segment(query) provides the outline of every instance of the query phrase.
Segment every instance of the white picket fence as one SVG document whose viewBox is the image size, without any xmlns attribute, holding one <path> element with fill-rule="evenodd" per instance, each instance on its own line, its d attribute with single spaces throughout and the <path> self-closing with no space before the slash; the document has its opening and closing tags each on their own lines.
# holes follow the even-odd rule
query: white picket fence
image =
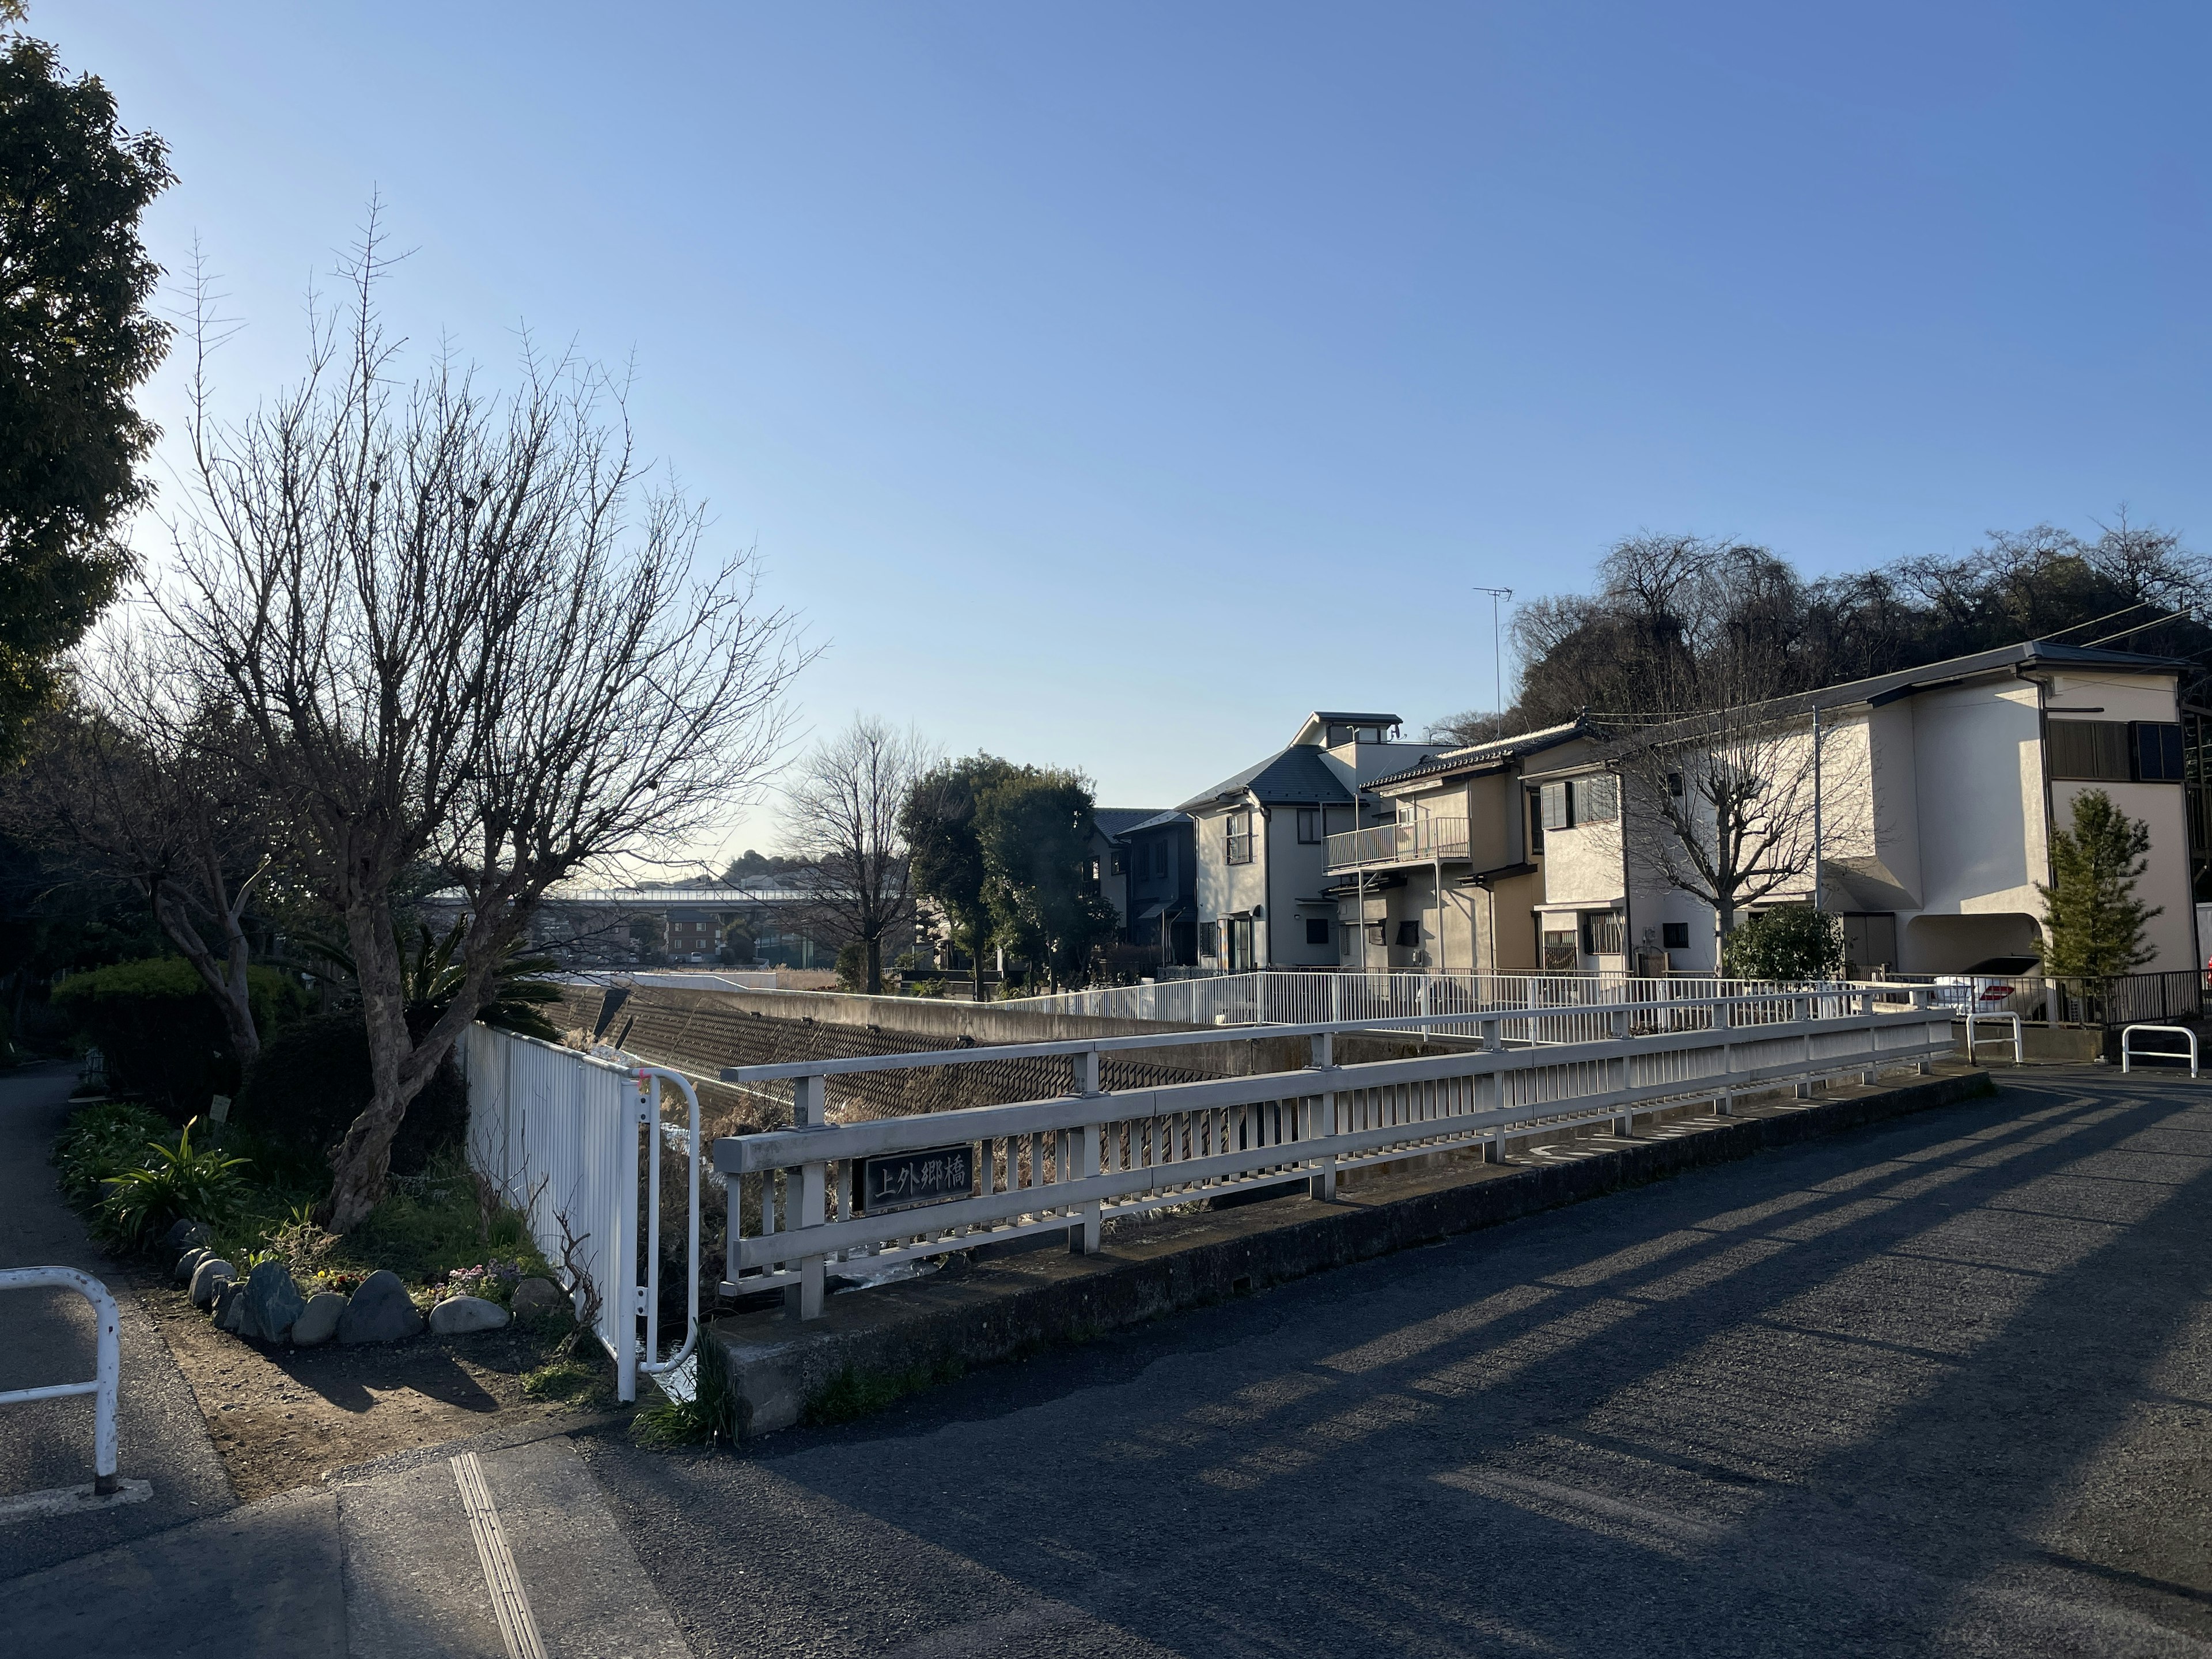
<svg viewBox="0 0 2212 1659">
<path fill-rule="evenodd" d="M 1213 1031 L 1191 1031 L 726 1068 L 722 1080 L 748 1087 L 787 1085 L 793 1090 L 793 1129 L 716 1139 L 714 1166 L 726 1180 L 728 1218 L 724 1294 L 786 1289 L 805 1319 L 819 1313 L 829 1273 L 867 1278 L 891 1265 L 1044 1231 L 1066 1231 L 1077 1249 L 1097 1250 L 1103 1220 L 1285 1182 L 1310 1182 L 1316 1196 L 1333 1196 L 1340 1170 L 1481 1145 L 1502 1158 L 1506 1142 L 1608 1121 L 1627 1134 L 1638 1113 L 1707 1100 L 1726 1112 L 1735 1095 L 1849 1074 L 1871 1083 L 1881 1070 L 1926 1063 L 1956 1048 L 1948 1010 L 1929 1007 L 1927 988 L 1864 987 L 1608 1003 L 1540 1012 L 1522 1006 L 1435 1016 L 1474 1042 L 1438 1054 L 1346 1066 L 1333 1062 L 1334 1036 L 1390 1027 L 1398 1018 L 1267 1026 L 1265 1036 L 1311 1040 L 1310 1067 L 1109 1093 L 1100 1087 L 1101 1060 L 1219 1040 Z M 1071 1061 L 1071 1092 L 1052 1098 L 832 1126 L 823 1115 L 829 1076 L 1059 1055 Z M 1602 1034 L 1562 1041 L 1535 1030 L 1565 1021 L 1592 1024 Z M 896 1206 L 866 1207 L 879 1187 L 899 1196 Z M 936 1201 L 908 1206 L 917 1190 Z"/>
</svg>

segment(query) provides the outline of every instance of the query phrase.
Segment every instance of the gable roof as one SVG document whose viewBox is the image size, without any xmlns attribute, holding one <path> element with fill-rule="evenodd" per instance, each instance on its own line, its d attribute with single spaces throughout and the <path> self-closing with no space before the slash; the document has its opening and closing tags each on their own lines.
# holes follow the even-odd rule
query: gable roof
<svg viewBox="0 0 2212 1659">
<path fill-rule="evenodd" d="M 1324 759 L 1321 750 L 1310 745 L 1293 744 L 1235 775 L 1182 804 L 1178 811 L 1193 813 L 1227 801 L 1243 798 L 1249 793 L 1264 805 L 1350 804 L 1354 797 Z"/>
<path fill-rule="evenodd" d="M 1094 809 L 1093 818 L 1097 829 L 1109 840 L 1116 838 L 1138 824 L 1160 816 L 1162 808 L 1122 808 L 1100 807 Z"/>
<path fill-rule="evenodd" d="M 1574 721 L 1448 751 L 1413 767 L 1370 780 L 1366 787 L 1377 790 L 1401 782 L 1492 769 L 1585 734 L 1587 723 L 1578 716 Z"/>
<path fill-rule="evenodd" d="M 1121 839 L 1137 833 L 1149 831 L 1191 822 L 1188 813 L 1175 809 L 1168 809 L 1125 826 L 1117 832 L 1115 838 Z"/>
</svg>

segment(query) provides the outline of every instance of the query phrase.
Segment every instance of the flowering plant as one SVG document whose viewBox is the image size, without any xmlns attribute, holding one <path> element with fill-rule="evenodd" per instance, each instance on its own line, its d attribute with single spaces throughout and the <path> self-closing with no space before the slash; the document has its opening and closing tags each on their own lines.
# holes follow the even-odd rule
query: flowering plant
<svg viewBox="0 0 2212 1659">
<path fill-rule="evenodd" d="M 435 1301 L 459 1296 L 472 1296 L 504 1304 L 509 1303 L 515 1286 L 525 1274 L 521 1264 L 514 1262 L 489 1261 L 452 1270 L 434 1290 Z"/>
</svg>

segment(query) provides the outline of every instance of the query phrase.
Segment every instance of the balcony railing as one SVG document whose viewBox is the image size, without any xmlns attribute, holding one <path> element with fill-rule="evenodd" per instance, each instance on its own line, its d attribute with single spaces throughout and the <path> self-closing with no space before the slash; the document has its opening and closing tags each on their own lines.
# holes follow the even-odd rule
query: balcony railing
<svg viewBox="0 0 2212 1659">
<path fill-rule="evenodd" d="M 1469 828 L 1467 818 L 1432 817 L 1328 836 L 1325 848 L 1326 866 L 1330 872 L 1468 857 Z"/>
</svg>

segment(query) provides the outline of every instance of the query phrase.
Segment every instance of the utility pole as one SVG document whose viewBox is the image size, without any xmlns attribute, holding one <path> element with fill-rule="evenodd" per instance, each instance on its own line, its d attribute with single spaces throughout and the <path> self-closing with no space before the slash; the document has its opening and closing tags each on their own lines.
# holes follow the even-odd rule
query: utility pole
<svg viewBox="0 0 2212 1659">
<path fill-rule="evenodd" d="M 1509 587 L 1488 587 L 1478 586 L 1471 590 L 1492 596 L 1493 605 L 1494 713 L 1501 714 L 1504 712 L 1502 693 L 1502 658 L 1501 602 L 1510 603 L 1514 592 Z"/>
</svg>

